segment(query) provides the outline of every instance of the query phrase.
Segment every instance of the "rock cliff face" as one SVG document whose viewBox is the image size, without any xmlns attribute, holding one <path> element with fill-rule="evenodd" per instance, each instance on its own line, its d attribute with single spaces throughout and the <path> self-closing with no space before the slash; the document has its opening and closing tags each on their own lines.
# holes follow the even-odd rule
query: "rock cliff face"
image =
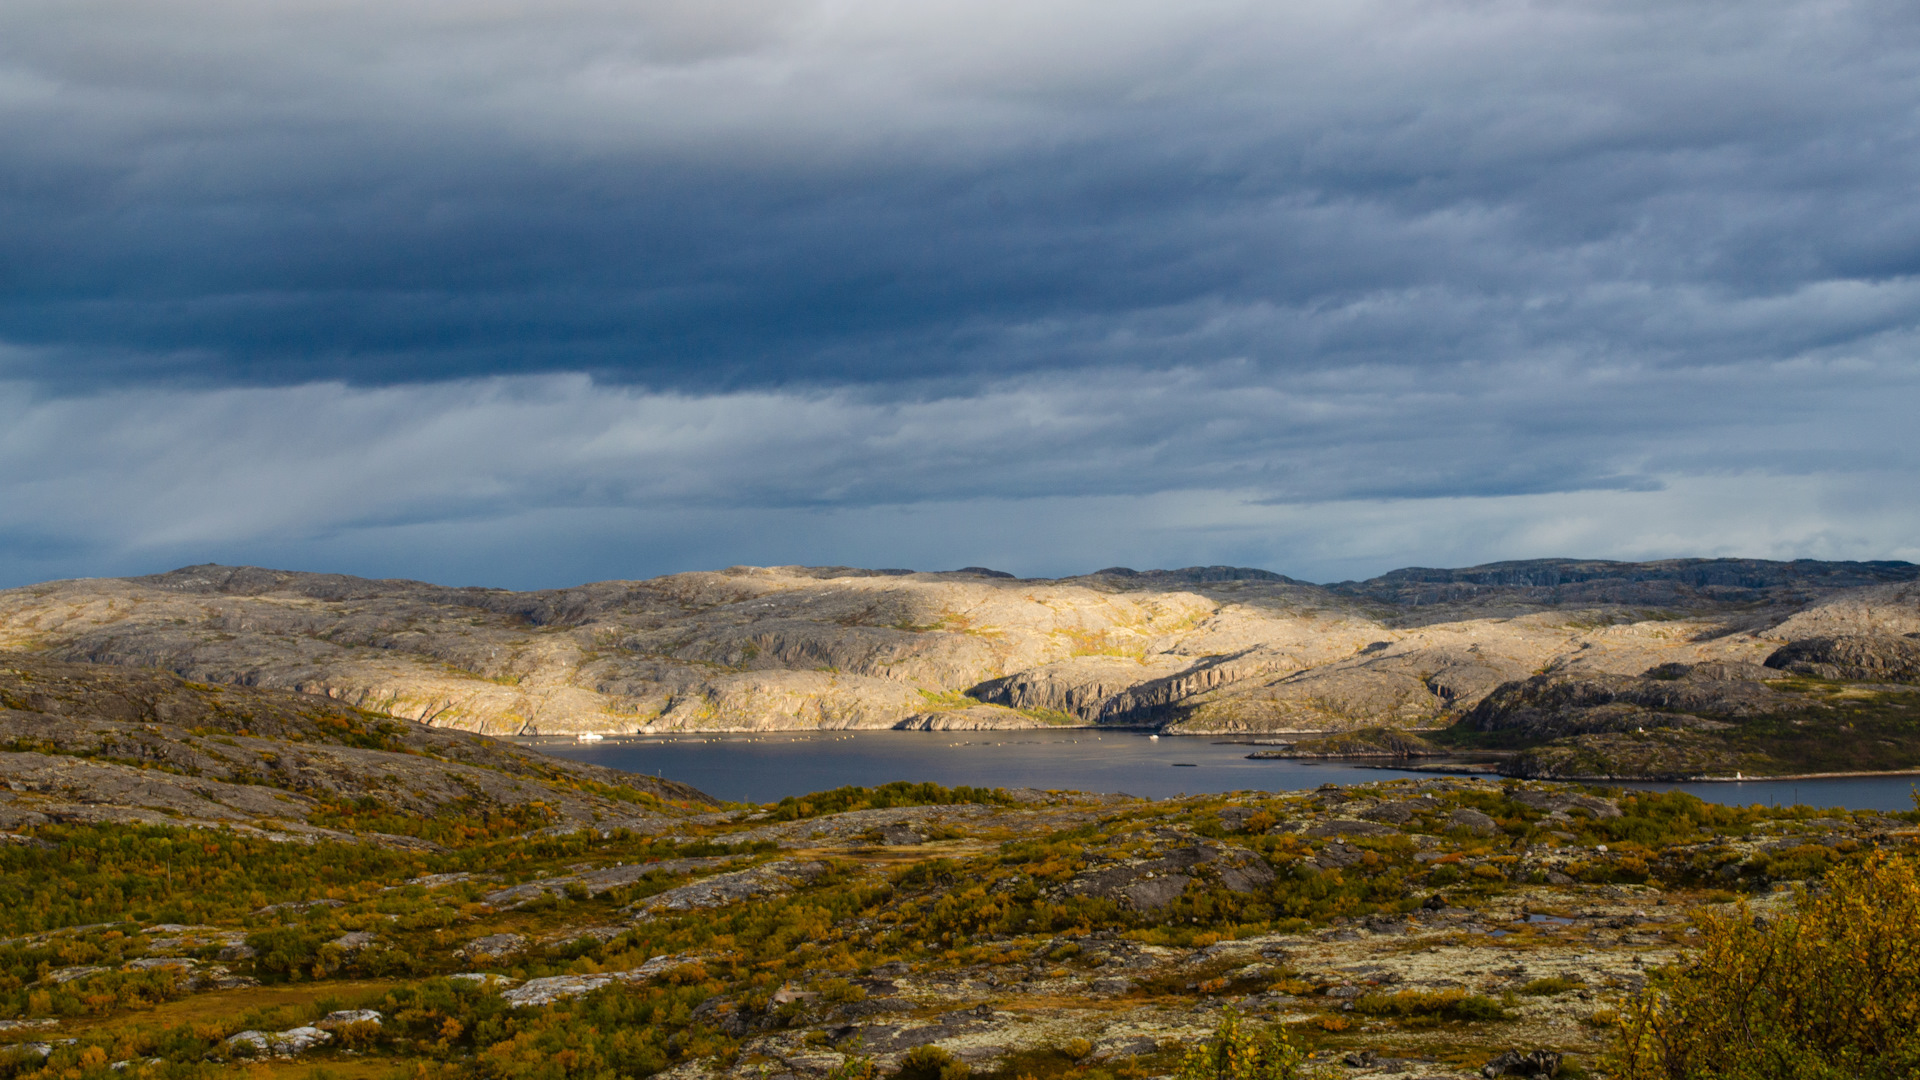
<svg viewBox="0 0 1920 1080">
<path fill-rule="evenodd" d="M 907 727 L 937 729 L 1068 723 L 1152 726 L 1187 733 L 1341 730 L 1372 725 L 1439 726 L 1467 712 L 1500 686 L 1544 672 L 1565 676 L 1633 676 L 1663 663 L 1757 665 L 1795 638 L 1920 631 L 1920 568 L 1907 564 L 1684 560 L 1639 564 L 1547 560 L 1456 570 L 1403 570 L 1366 582 L 1318 587 L 1264 571 L 1225 567 L 1140 572 L 1118 567 L 1074 579 L 1024 580 L 977 568 L 949 573 L 791 567 L 745 568 L 526 593 L 208 565 L 143 578 L 66 581 L 0 592 L 0 645 L 60 659 L 165 669 L 198 681 L 301 691 L 439 726 L 492 734 Z"/>
</svg>

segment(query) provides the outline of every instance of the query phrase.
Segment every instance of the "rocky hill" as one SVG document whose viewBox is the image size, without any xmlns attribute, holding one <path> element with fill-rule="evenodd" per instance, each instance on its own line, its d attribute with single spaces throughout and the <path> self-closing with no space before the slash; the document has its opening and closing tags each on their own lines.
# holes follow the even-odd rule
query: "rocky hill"
<svg viewBox="0 0 1920 1080">
<path fill-rule="evenodd" d="M 501 744 L 492 739 L 364 712 L 341 703 L 285 691 L 199 684 L 172 674 L 57 661 L 31 654 L 0 652 L 0 829 L 14 830 L 56 823 L 223 827 L 278 840 L 367 839 L 402 848 L 433 850 L 444 835 L 513 835 L 551 828 L 655 828 L 680 822 L 715 801 L 687 785 L 567 761 Z"/>
<path fill-rule="evenodd" d="M 1775 562 L 1723 559 L 1627 563 L 1547 559 L 1454 570 L 1405 569 L 1369 581 L 1317 586 L 1266 571 L 1221 566 L 1142 572 L 1119 567 L 1065 580 L 1024 580 L 981 568 L 945 573 L 800 567 L 746 568 L 525 593 L 207 564 L 143 578 L 65 581 L 0 592 L 0 645 L 56 659 L 164 669 L 206 683 L 300 691 L 439 727 L 491 734 L 912 727 L 929 729 L 1099 723 L 1202 733 L 1340 730 L 1370 725 L 1437 727 L 1470 712 L 1500 686 L 1533 677 L 1634 677 L 1665 664 L 1758 666 L 1792 640 L 1900 636 L 1920 629 L 1920 568 L 1908 563 Z"/>
</svg>

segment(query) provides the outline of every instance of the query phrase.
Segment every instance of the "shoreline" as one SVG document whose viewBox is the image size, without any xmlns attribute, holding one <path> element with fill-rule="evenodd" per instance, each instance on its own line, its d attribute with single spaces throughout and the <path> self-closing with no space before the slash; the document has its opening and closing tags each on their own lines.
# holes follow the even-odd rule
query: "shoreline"
<svg viewBox="0 0 1920 1080">
<path fill-rule="evenodd" d="M 925 729 L 906 729 L 894 727 L 751 729 L 747 728 L 721 728 L 649 733 L 623 732 L 581 732 L 498 735 L 487 735 L 483 737 L 520 744 L 551 742 L 573 743 L 580 740 L 580 735 L 597 736 L 584 741 L 595 742 L 675 741 L 723 736 L 792 737 L 801 739 L 813 737 L 892 733 L 911 735 L 953 735 L 958 734 L 1013 735 L 1047 732 L 1112 732 L 1120 734 L 1155 734 L 1154 728 L 1111 725 L 1038 725 L 1033 727 Z"/>
<path fill-rule="evenodd" d="M 1510 779 L 1592 784 L 1740 784 L 1883 778 L 1909 776 L 1920 779 L 1920 766 L 1882 770 L 1859 770 L 1757 775 L 1705 775 L 1665 776 L 1586 774 L 1545 777 L 1508 776 L 1499 772 L 1499 763 L 1518 752 L 1485 751 L 1439 762 L 1428 756 L 1400 757 L 1385 755 L 1243 755 L 1248 760 L 1313 764 L 1344 763 L 1356 769 L 1506 777 Z M 606 744 L 699 741 L 733 741 L 740 736 L 758 736 L 745 742 L 786 737 L 787 741 L 810 742 L 820 738 L 902 730 L 895 728 L 808 729 L 717 729 L 653 734 L 608 733 L 587 742 Z M 910 732 L 914 734 L 1019 736 L 1046 732 L 1107 731 L 1117 734 L 1155 734 L 1150 727 L 1048 725 L 1034 728 Z M 513 745 L 573 744 L 579 741 L 575 733 L 560 734 L 487 736 Z M 1213 745 L 1259 747 L 1259 742 L 1215 738 Z"/>
<path fill-rule="evenodd" d="M 1515 777 L 1521 779 L 1589 783 L 1617 783 L 1626 782 L 1649 783 L 1767 783 L 1783 781 L 1792 781 L 1909 776 L 1920 777 L 1920 767 L 1889 770 L 1866 770 L 1788 774 L 1772 774 L 1761 776 L 1722 776 L 1700 775 L 1684 777 L 1619 777 L 1597 776 L 1549 777 Z"/>
<path fill-rule="evenodd" d="M 1920 767 L 1888 770 L 1872 770 L 1756 775 L 1627 776 L 1590 774 L 1544 777 L 1506 777 L 1512 779 L 1551 782 L 1600 784 L 1613 783 L 1721 783 L 1732 784 L 1912 776 L 1920 779 Z M 1356 768 L 1393 769 L 1401 771 L 1486 773 L 1498 774 L 1491 763 L 1467 763 L 1459 766 L 1433 765 L 1392 765 L 1357 763 Z"/>
</svg>

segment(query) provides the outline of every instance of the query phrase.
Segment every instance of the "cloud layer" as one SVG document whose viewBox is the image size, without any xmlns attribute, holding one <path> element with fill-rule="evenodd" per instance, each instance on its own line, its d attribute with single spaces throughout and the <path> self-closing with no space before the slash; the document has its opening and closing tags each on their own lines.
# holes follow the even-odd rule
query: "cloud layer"
<svg viewBox="0 0 1920 1080">
<path fill-rule="evenodd" d="M 530 584 L 739 561 L 1000 562 L 1032 574 L 1118 563 L 1251 561 L 1310 578 L 1530 554 L 1911 555 L 1920 371 L 1920 204 L 1914 203 L 1920 16 L 1895 3 L 1204 2 L 757 0 L 227 3 L 206 0 L 23 0 L 0 11 L 0 578 L 119 572 L 204 556 Z"/>
<path fill-rule="evenodd" d="M 1904 437 L 1920 372 L 1857 361 L 1706 370 L 1512 368 L 1432 385 L 1415 369 L 1364 369 L 1289 388 L 1273 387 L 1253 364 L 1109 373 L 1093 386 L 1074 374 L 1036 374 L 965 394 L 905 400 L 860 389 L 685 394 L 598 385 L 583 375 L 525 376 L 358 389 L 337 383 L 39 396 L 16 384 L 0 405 L 14 420 L 0 440 L 11 525 L 0 533 L 19 582 L 64 574 L 120 572 L 209 558 L 533 586 L 740 563 L 841 563 L 939 568 L 991 559 L 1019 573 L 1058 575 L 1106 566 L 1244 562 L 1326 581 L 1416 562 L 1454 564 L 1555 552 L 1630 558 L 1684 553 L 1920 559 L 1920 450 Z"/>
</svg>

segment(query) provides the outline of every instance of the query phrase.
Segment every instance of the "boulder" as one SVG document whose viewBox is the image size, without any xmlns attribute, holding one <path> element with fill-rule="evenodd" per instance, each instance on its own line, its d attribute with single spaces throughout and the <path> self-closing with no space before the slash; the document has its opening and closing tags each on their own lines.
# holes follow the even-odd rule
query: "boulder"
<svg viewBox="0 0 1920 1080">
<path fill-rule="evenodd" d="M 1507 1076 L 1551 1078 L 1557 1076 L 1562 1064 L 1562 1055 L 1557 1052 L 1541 1049 L 1525 1052 L 1510 1050 L 1495 1058 L 1481 1069 L 1481 1076 L 1489 1078 Z"/>
<path fill-rule="evenodd" d="M 229 1050 L 247 1055 L 289 1058 L 331 1041 L 333 1037 L 329 1032 L 313 1026 L 304 1026 L 271 1033 L 254 1030 L 243 1031 L 228 1038 L 224 1044 Z"/>
<path fill-rule="evenodd" d="M 925 842 L 925 837 L 905 824 L 892 824 L 878 827 L 874 831 L 882 844 L 892 846 L 906 846 L 917 845 Z"/>
<path fill-rule="evenodd" d="M 1450 813 L 1446 820 L 1450 827 L 1462 828 L 1475 833 L 1489 835 L 1500 832 L 1500 826 L 1496 820 L 1480 811 L 1469 808 L 1461 808 Z"/>
</svg>

